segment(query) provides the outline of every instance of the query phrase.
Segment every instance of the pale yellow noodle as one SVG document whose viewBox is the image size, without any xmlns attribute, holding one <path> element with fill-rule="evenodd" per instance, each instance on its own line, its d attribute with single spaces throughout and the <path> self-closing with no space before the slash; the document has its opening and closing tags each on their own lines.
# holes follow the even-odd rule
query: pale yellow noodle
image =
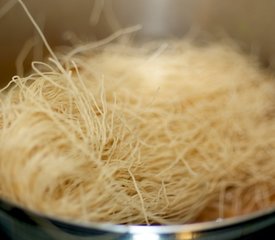
<svg viewBox="0 0 275 240">
<path fill-rule="evenodd" d="M 272 74 L 260 69 L 258 62 L 240 51 L 233 43 L 219 42 L 198 47 L 189 40 L 177 40 L 164 43 L 150 43 L 139 46 L 122 43 L 110 43 L 119 33 L 104 41 L 84 46 L 65 54 L 48 63 L 33 64 L 34 72 L 28 77 L 15 77 L 8 87 L 0 92 L 0 196 L 45 214 L 82 221 L 119 223 L 124 224 L 176 224 L 196 221 L 213 220 L 247 213 L 274 205 L 275 195 L 273 183 L 275 179 L 275 139 L 274 104 L 275 78 Z"/>
</svg>

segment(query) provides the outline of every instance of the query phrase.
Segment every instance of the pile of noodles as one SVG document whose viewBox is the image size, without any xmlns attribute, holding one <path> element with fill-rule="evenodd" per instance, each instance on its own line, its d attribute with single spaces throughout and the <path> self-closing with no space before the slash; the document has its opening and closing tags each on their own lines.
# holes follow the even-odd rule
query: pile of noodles
<svg viewBox="0 0 275 240">
<path fill-rule="evenodd" d="M 0 100 L 0 196 L 33 210 L 49 215 L 82 221 L 119 223 L 124 224 L 169 224 L 208 220 L 239 215 L 274 206 L 275 194 L 275 77 L 261 69 L 256 60 L 243 54 L 234 44 L 220 43 L 197 46 L 187 39 L 165 43 L 149 43 L 138 47 L 128 43 L 112 43 L 94 48 L 81 46 L 60 57 L 64 71 L 59 71 L 54 63 L 33 63 L 34 72 L 25 78 L 15 77 L 6 89 L 1 91 Z"/>
</svg>

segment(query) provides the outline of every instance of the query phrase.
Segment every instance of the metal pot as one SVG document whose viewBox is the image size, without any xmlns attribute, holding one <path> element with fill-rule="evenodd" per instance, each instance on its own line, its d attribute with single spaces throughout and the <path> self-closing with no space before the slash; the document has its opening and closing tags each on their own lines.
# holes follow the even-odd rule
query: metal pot
<svg viewBox="0 0 275 240">
<path fill-rule="evenodd" d="M 134 240 L 209 240 L 259 239 L 259 231 L 275 225 L 275 209 L 270 209 L 240 217 L 232 218 L 221 221 L 168 226 L 148 226 L 126 225 L 103 224 L 93 223 L 84 223 L 69 221 L 63 219 L 50 217 L 31 211 L 25 209 L 0 199 L 0 232 L 6 239 L 19 240 L 31 240 L 33 239 L 46 240 Z M 273 239 L 274 231 L 263 231 L 264 239 Z"/>
<path fill-rule="evenodd" d="M 143 25 L 143 29 L 136 34 L 136 39 L 145 41 L 149 39 L 178 37 L 193 29 L 202 36 L 214 36 L 221 30 L 238 41 L 247 50 L 254 50 L 261 58 L 265 65 L 272 66 L 275 58 L 275 31 L 273 27 L 275 0 L 241 0 L 237 1 L 223 0 L 142 0 L 138 1 L 128 0 L 105 1 L 112 10 L 117 22 L 113 22 L 104 15 L 97 19 L 91 19 L 91 14 L 95 1 L 84 0 L 80 1 L 68 0 L 45 1 L 41 0 L 24 0 L 33 16 L 43 30 L 52 47 L 68 44 L 74 35 L 83 41 L 100 39 L 108 35 L 119 27 L 127 27 L 138 23 Z M 101 240 L 115 239 L 120 240 L 139 240 L 143 239 L 158 240 L 166 239 L 173 240 L 188 240 L 192 239 L 203 240 L 217 239 L 221 240 L 238 239 L 246 239 L 263 229 L 275 226 L 275 209 L 270 209 L 244 216 L 218 221 L 170 226 L 147 226 L 119 225 L 75 222 L 46 216 L 26 209 L 2 199 L 0 203 L 0 231 L 1 239 L 28 240 L 32 239 L 51 240 L 74 240 L 78 239 Z M 0 85 L 5 85 L 16 71 L 14 64 L 16 58 L 27 39 L 37 36 L 32 25 L 21 7 L 17 3 L 3 17 L 0 10 L 0 28 L 1 32 L 0 45 L 1 56 L 0 61 L 1 76 Z M 26 59 L 26 68 L 31 60 L 36 60 L 44 54 L 43 49 L 41 54 Z M 0 0 L 0 8 L 8 5 L 8 0 Z M 274 239 L 266 236 L 265 239 Z"/>
</svg>

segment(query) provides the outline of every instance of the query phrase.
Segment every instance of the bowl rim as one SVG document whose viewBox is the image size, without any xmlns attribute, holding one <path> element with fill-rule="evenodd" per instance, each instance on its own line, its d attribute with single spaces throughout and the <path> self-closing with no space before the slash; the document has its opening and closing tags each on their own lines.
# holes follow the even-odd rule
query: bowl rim
<svg viewBox="0 0 275 240">
<path fill-rule="evenodd" d="M 9 209 L 16 208 L 26 213 L 37 217 L 46 219 L 50 221 L 59 223 L 67 225 L 73 227 L 91 229 L 101 231 L 121 234 L 126 233 L 131 233 L 133 234 L 142 232 L 143 233 L 149 233 L 168 234 L 188 232 L 203 232 L 219 230 L 220 229 L 235 226 L 239 224 L 245 224 L 246 222 L 255 221 L 260 218 L 267 217 L 274 214 L 274 224 L 275 222 L 275 206 L 267 208 L 263 210 L 259 210 L 251 213 L 238 216 L 210 221 L 191 223 L 184 224 L 166 225 L 138 225 L 130 224 L 128 225 L 116 224 L 109 222 L 97 223 L 99 222 L 90 222 L 65 218 L 41 213 L 35 210 L 26 207 L 19 204 L 6 199 L 0 196 L 0 211 L 4 210 L 3 209 L 3 205 Z"/>
</svg>

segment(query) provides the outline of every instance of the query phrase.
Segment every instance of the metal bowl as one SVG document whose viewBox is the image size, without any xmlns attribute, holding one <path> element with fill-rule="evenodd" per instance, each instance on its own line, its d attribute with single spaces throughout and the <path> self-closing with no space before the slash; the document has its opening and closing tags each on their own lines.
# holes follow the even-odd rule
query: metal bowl
<svg viewBox="0 0 275 240">
<path fill-rule="evenodd" d="M 225 0 L 144 0 L 134 1 L 124 0 L 106 1 L 112 10 L 118 22 L 114 22 L 103 15 L 97 19 L 91 19 L 91 13 L 96 1 L 86 0 L 79 1 L 69 0 L 45 1 L 41 0 L 24 0 L 33 16 L 44 32 L 52 47 L 69 44 L 73 37 L 77 36 L 79 40 L 85 41 L 99 39 L 107 36 L 118 27 L 127 27 L 137 24 L 142 24 L 144 28 L 135 35 L 136 39 L 145 41 L 153 39 L 162 39 L 174 37 L 181 37 L 194 29 L 202 36 L 213 36 L 222 31 L 238 41 L 244 49 L 256 52 L 266 66 L 273 66 L 275 51 L 275 31 L 273 27 L 275 0 L 241 0 L 237 1 Z M 36 239 L 47 240 L 74 240 L 78 239 L 101 240 L 115 239 L 120 240 L 139 240 L 143 239 L 158 240 L 166 239 L 173 240 L 188 240 L 192 239 L 203 240 L 217 239 L 221 240 L 238 239 L 245 239 L 268 227 L 272 229 L 275 224 L 275 209 L 269 209 L 243 216 L 217 221 L 170 226 L 148 226 L 120 225 L 76 222 L 43 215 L 23 208 L 0 198 L 0 233 L 1 239 L 26 240 Z M 0 11 L 0 28 L 1 32 L 0 45 L 0 51 L 2 55 L 0 59 L 0 67 L 1 71 L 0 86 L 5 85 L 16 71 L 14 63 L 23 45 L 29 38 L 38 38 L 33 27 L 20 5 L 16 4 L 3 16 Z M 39 60 L 40 54 L 26 59 L 26 68 L 31 60 Z M 9 4 L 7 0 L 0 0 L 0 8 Z"/>
<path fill-rule="evenodd" d="M 0 234 L 6 239 L 19 240 L 34 240 L 32 239 L 46 240 L 122 240 L 211 240 L 254 239 L 256 233 L 258 234 L 259 231 L 275 225 L 275 209 L 270 209 L 239 217 L 231 218 L 221 221 L 217 221 L 179 225 L 163 226 L 118 225 L 111 224 L 85 223 L 65 220 L 60 218 L 46 216 L 23 208 L 14 204 L 8 202 L 4 200 L 0 200 Z M 266 235 L 264 239 L 273 239 L 267 237 Z"/>
</svg>

